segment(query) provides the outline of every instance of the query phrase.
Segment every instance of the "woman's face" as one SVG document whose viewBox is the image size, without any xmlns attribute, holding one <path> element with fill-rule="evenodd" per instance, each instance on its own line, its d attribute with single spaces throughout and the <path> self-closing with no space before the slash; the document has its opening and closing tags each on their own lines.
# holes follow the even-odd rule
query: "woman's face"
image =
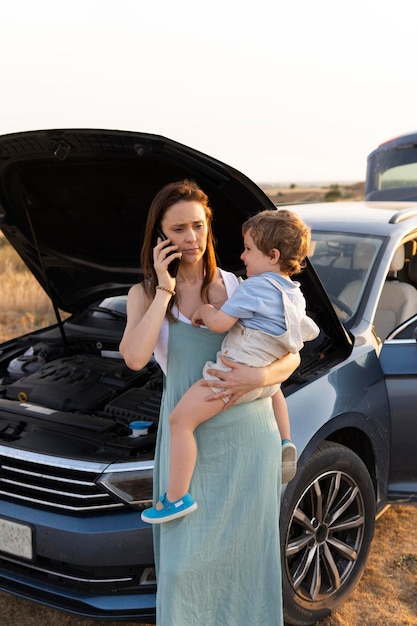
<svg viewBox="0 0 417 626">
<path fill-rule="evenodd" d="M 191 201 L 181 200 L 171 206 L 165 213 L 161 221 L 162 230 L 172 243 L 178 245 L 178 251 L 182 253 L 181 263 L 186 263 L 191 264 L 196 263 L 202 259 L 206 249 L 208 229 L 205 212 L 203 205 L 196 201 Z"/>
</svg>

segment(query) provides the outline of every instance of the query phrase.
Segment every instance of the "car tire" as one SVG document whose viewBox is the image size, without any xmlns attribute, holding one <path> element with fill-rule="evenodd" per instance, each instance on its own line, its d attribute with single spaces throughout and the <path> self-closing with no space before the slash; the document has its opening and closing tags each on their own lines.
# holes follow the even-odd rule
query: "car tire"
<svg viewBox="0 0 417 626">
<path fill-rule="evenodd" d="M 360 579 L 366 563 L 374 532 L 376 511 L 374 486 L 367 468 L 358 455 L 344 445 L 325 441 L 306 463 L 300 474 L 289 484 L 284 495 L 281 511 L 281 540 L 283 599 L 285 623 L 292 626 L 309 626 L 326 617 L 347 599 Z"/>
</svg>

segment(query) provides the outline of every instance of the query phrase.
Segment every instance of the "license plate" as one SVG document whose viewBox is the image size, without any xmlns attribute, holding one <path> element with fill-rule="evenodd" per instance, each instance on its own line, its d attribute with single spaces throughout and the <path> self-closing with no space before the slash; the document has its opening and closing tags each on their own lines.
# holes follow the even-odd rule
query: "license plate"
<svg viewBox="0 0 417 626">
<path fill-rule="evenodd" d="M 0 550 L 7 553 L 27 559 L 33 559 L 33 531 L 31 527 L 26 525 L 14 522 L 10 520 L 0 518 Z"/>
</svg>

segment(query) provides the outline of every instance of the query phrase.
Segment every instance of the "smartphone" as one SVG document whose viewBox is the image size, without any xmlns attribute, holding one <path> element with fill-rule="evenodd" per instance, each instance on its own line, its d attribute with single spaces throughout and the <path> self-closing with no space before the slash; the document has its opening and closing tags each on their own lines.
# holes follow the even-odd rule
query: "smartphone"
<svg viewBox="0 0 417 626">
<path fill-rule="evenodd" d="M 180 258 L 174 258 L 170 263 L 168 267 L 169 274 L 173 277 L 176 277 L 178 271 L 180 260 Z M 164 241 L 168 239 L 161 229 L 158 228 L 156 231 L 157 235 L 158 236 Z M 173 255 L 173 252 L 169 253 Z"/>
</svg>

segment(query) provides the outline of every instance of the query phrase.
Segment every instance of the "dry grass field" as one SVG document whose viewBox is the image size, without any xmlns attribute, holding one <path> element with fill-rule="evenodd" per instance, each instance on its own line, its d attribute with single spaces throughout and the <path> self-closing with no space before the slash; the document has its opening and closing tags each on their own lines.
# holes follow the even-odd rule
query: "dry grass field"
<svg viewBox="0 0 417 626">
<path fill-rule="evenodd" d="M 417 626 L 417 547 L 415 530 L 417 523 L 417 507 L 391 507 L 377 522 L 376 532 L 369 560 L 363 578 L 350 599 L 333 615 L 320 622 L 321 626 Z M 54 322 L 54 314 L 46 296 L 5 241 L 0 236 L 0 341 L 28 332 Z M 0 592 L 0 624 L 6 626 L 14 624 L 26 626 L 105 626 L 146 626 L 131 622 L 115 622 L 76 617 Z M 292 189 L 275 188 L 267 191 L 273 199 L 286 197 L 285 202 L 299 202 L 308 201 L 304 198 L 295 199 L 296 191 Z M 309 197 L 314 196 L 316 200 L 321 200 L 320 194 L 325 195 L 326 190 L 314 188 L 303 191 Z"/>
<path fill-rule="evenodd" d="M 349 184 L 333 184 L 329 186 L 312 185 L 306 186 L 293 184 L 288 186 L 278 185 L 263 185 L 262 187 L 265 192 L 272 200 L 275 204 L 284 204 L 307 203 L 334 201 L 352 201 L 364 199 L 364 182 Z"/>
<path fill-rule="evenodd" d="M 0 233 L 0 343 L 12 337 L 30 332 L 54 322 L 55 318 L 53 310 L 48 298 L 38 283 L 29 272 L 16 253 Z"/>
</svg>

